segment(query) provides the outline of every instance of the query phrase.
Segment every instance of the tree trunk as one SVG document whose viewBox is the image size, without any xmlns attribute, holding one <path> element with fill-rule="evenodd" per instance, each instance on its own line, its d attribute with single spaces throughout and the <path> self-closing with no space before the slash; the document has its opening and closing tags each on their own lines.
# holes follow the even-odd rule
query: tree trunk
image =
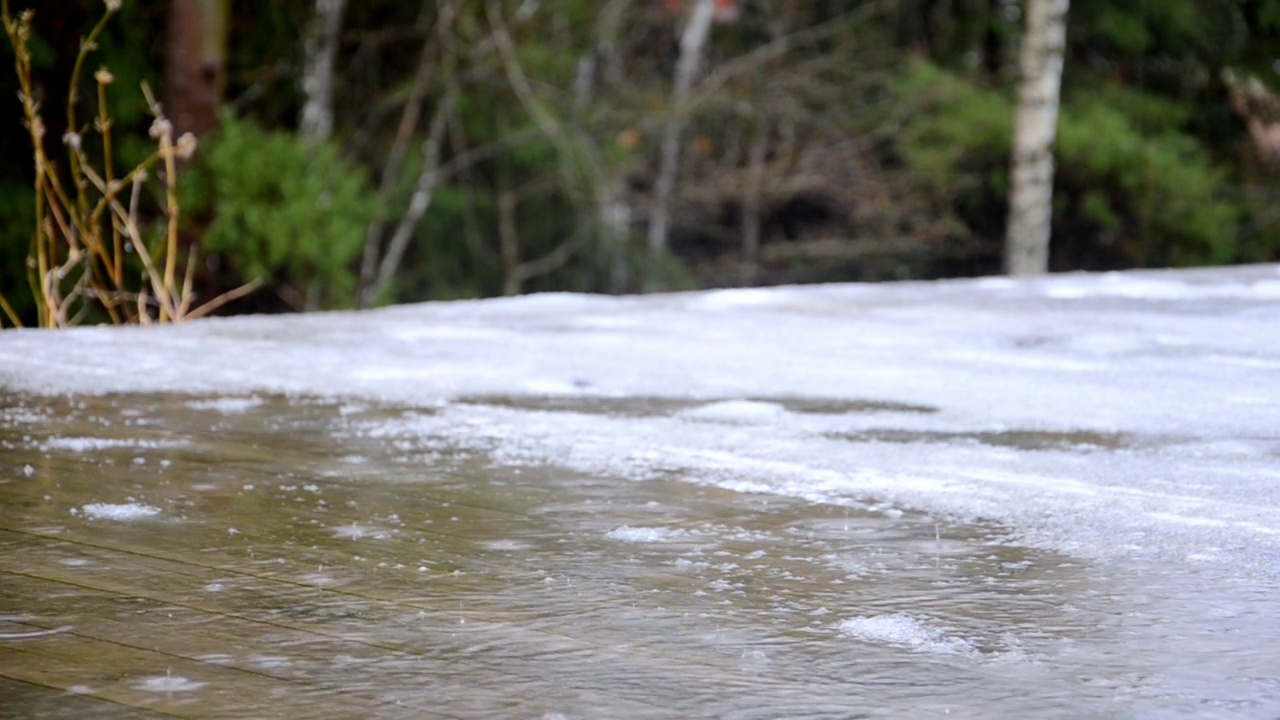
<svg viewBox="0 0 1280 720">
<path fill-rule="evenodd" d="M 1028 0 L 1025 36 L 1020 54 L 1021 77 L 1014 126 L 1010 202 L 1005 244 L 1005 272 L 1011 275 L 1032 275 L 1047 272 L 1052 213 L 1052 190 L 1054 167 L 1053 147 L 1055 140 L 1069 0 Z"/>
<path fill-rule="evenodd" d="M 684 104 L 697 74 L 716 8 L 716 0 L 698 0 L 682 33 L 679 57 L 660 150 L 660 162 L 656 181 L 654 203 L 650 218 L 648 245 L 651 257 L 661 256 L 667 245 L 671 198 L 675 185 L 679 162 L 680 137 L 683 129 L 685 111 Z"/>
<path fill-rule="evenodd" d="M 601 183 L 597 186 L 595 196 L 596 209 L 600 230 L 600 242 L 606 259 L 608 291 L 616 295 L 626 291 L 629 282 L 628 249 L 630 244 L 633 210 L 623 164 L 606 162 L 601 173 Z M 587 111 L 594 101 L 594 89 L 598 81 L 614 91 L 625 83 L 622 72 L 622 62 L 617 49 L 618 38 L 624 27 L 631 0 L 611 0 L 601 9 L 596 26 L 597 45 L 583 59 L 579 67 L 579 77 L 575 95 L 575 123 L 584 124 Z"/>
<path fill-rule="evenodd" d="M 378 193 L 379 198 L 384 205 L 389 205 L 400 179 L 408 147 L 417 130 L 422 109 L 436 65 L 436 47 L 428 40 L 424 40 L 418 63 L 392 144 L 382 170 Z M 358 307 L 367 307 L 375 298 L 370 295 L 377 272 L 387 218 L 380 213 L 370 221 L 366 230 L 359 283 Z M 439 5 L 440 27 L 451 28 L 455 9 L 450 2 Z M 435 0 L 428 0 L 429 6 Z"/>
<path fill-rule="evenodd" d="M 173 122 L 175 137 L 187 132 L 200 136 L 216 128 L 225 90 L 228 29 L 230 0 L 171 0 L 167 32 L 164 77 L 164 107 L 166 116 Z"/>
<path fill-rule="evenodd" d="M 316 0 L 314 14 L 304 42 L 305 59 L 301 84 L 305 99 L 300 118 L 299 129 L 304 137 L 314 140 L 325 140 L 331 135 L 334 122 L 333 99 L 334 70 L 344 9 L 345 0 Z"/>
</svg>

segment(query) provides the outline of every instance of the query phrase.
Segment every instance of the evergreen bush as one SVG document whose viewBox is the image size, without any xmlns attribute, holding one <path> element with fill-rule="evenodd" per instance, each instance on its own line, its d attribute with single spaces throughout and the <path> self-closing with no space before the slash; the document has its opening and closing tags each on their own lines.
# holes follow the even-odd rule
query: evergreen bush
<svg viewBox="0 0 1280 720">
<path fill-rule="evenodd" d="M 1179 266 L 1240 261 L 1236 237 L 1245 208 L 1231 196 L 1229 179 L 1194 137 L 1181 131 L 1186 113 L 1172 102 L 1134 90 L 1117 90 L 1065 99 L 1058 131 L 1054 252 L 1057 257 L 1069 256 L 1071 267 Z M 1001 90 L 986 88 L 966 77 L 920 61 L 900 77 L 896 92 L 914 108 L 897 140 L 898 156 L 916 171 L 917 183 L 934 197 L 940 208 L 953 208 L 970 239 L 994 245 L 999 242 L 1006 210 L 1007 174 L 1012 133 L 1013 97 Z"/>
<path fill-rule="evenodd" d="M 312 143 L 292 134 L 265 130 L 251 121 L 227 116 L 208 144 L 188 190 L 209 223 L 200 241 L 207 253 L 218 253 L 240 281 L 261 278 L 271 285 L 286 284 L 296 290 L 308 308 L 353 306 L 356 286 L 355 261 L 360 254 L 367 226 L 379 206 L 364 170 L 342 158 L 333 143 Z"/>
</svg>

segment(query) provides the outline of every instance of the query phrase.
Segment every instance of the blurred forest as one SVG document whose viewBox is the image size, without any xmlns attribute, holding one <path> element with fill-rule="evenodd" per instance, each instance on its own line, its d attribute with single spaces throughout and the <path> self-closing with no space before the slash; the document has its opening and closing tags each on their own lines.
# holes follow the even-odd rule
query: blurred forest
<svg viewBox="0 0 1280 720">
<path fill-rule="evenodd" d="M 198 295 L 207 299 L 260 277 L 265 287 L 225 305 L 223 312 L 303 310 L 559 290 L 614 293 L 742 285 L 966 276 L 999 272 L 1007 207 L 1010 148 L 1023 6 L 1018 0 L 551 0 L 183 0 L 123 3 L 103 29 L 76 80 L 79 114 L 70 128 L 64 108 L 81 40 L 105 14 L 104 0 L 10 0 L 12 14 L 33 7 L 30 64 L 50 159 L 66 158 L 69 138 L 95 149 L 100 88 L 111 120 L 112 153 L 106 178 L 119 177 L 155 151 L 154 128 L 141 82 L 154 89 L 178 135 L 190 130 L 200 141 L 194 157 L 178 166 L 176 242 L 201 253 L 191 275 Z M 1074 0 L 1070 7 L 1058 134 L 1050 268 L 1055 271 L 1255 262 L 1280 260 L 1280 0 Z M 34 226 L 32 139 L 24 123 L 12 43 L 0 47 L 0 213 L 0 287 L 24 323 L 36 322 L 27 262 Z M 165 183 L 135 187 L 140 238 L 165 236 Z"/>
</svg>

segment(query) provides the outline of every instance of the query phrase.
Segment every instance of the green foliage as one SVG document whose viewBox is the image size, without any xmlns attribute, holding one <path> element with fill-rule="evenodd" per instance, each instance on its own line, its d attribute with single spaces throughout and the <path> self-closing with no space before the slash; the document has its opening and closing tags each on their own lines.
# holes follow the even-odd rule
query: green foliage
<svg viewBox="0 0 1280 720">
<path fill-rule="evenodd" d="M 957 187 L 971 188 L 982 179 L 971 174 L 974 169 L 987 170 L 1007 162 L 1012 132 L 1012 102 L 1005 94 L 982 88 L 960 76 L 925 62 L 912 64 L 898 81 L 895 92 L 910 105 L 913 112 L 898 136 L 898 146 L 904 159 L 918 170 L 925 183 L 943 193 Z"/>
<path fill-rule="evenodd" d="M 1060 118 L 1056 186 L 1059 201 L 1055 211 L 1055 254 L 1071 256 L 1073 266 L 1089 265 L 1103 258 L 1120 265 L 1183 265 L 1237 261 L 1236 235 L 1244 209 L 1229 197 L 1229 175 L 1214 164 L 1196 139 L 1179 130 L 1188 111 L 1173 102 L 1136 91 L 1113 89 L 1065 101 Z M 920 184 L 957 213 L 972 236 L 995 245 L 1002 230 L 1014 104 L 1007 94 L 981 87 L 962 76 L 920 62 L 906 71 L 896 91 L 915 108 L 897 140 L 902 159 L 914 168 Z"/>
<path fill-rule="evenodd" d="M 265 131 L 252 122 L 228 116 L 202 153 L 203 159 L 190 188 L 195 200 L 212 219 L 201 240 L 204 251 L 220 253 L 243 281 L 261 278 L 273 284 L 288 284 L 305 298 L 309 307 L 343 307 L 353 303 L 356 279 L 354 264 L 361 250 L 366 226 L 377 210 L 377 203 L 363 170 L 343 160 L 332 144 L 311 144 L 289 133 Z"/>
<path fill-rule="evenodd" d="M 1227 200 L 1227 173 L 1214 165 L 1193 137 L 1172 130 L 1158 133 L 1143 132 L 1131 117 L 1107 102 L 1090 98 L 1068 105 L 1063 114 L 1058 141 L 1059 165 L 1057 185 L 1071 197 L 1083 197 L 1080 233 L 1092 222 L 1100 229 L 1117 229 L 1114 241 L 1129 263 L 1141 265 L 1183 265 L 1224 263 L 1236 260 L 1235 237 L 1243 209 Z"/>
<path fill-rule="evenodd" d="M 496 252 L 486 246 L 497 233 L 492 219 L 497 215 L 493 196 L 470 184 L 449 184 L 436 189 L 431 208 L 420 221 L 415 233 L 425 241 L 415 243 L 401 273 L 386 297 L 378 298 L 378 302 L 403 302 L 427 300 L 449 300 L 499 294 L 502 280 L 496 266 Z"/>
</svg>

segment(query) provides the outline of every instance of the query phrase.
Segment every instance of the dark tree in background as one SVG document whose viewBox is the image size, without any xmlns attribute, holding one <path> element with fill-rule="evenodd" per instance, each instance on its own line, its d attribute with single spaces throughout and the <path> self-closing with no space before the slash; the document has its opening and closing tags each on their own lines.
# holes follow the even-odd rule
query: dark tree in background
<svg viewBox="0 0 1280 720">
<path fill-rule="evenodd" d="M 276 311 L 563 290 L 617 293 L 720 286 L 952 277 L 1002 272 L 1007 236 L 1029 237 L 1009 222 L 1024 215 L 1009 200 L 1019 171 L 1013 154 L 1020 58 L 1031 0 L 450 0 L 165 0 L 126 0 L 87 66 L 109 65 L 116 78 L 109 100 L 120 165 L 136 162 L 150 122 L 137 83 L 155 86 L 178 129 L 204 135 L 182 181 L 183 238 L 201 244 L 207 295 L 261 276 L 267 287 L 233 310 Z M 1280 260 L 1280 0 L 1070 0 L 1051 176 L 1039 169 L 1038 233 L 1052 232 L 1053 242 L 1035 266 L 1059 272 Z M 43 97 L 63 97 L 76 40 L 102 8 L 102 0 L 10 0 L 36 11 L 35 67 Z M 3 290 L 21 288 L 32 225 L 30 164 L 0 165 L 0 278 Z M 0 144 L 13 158 L 28 151 L 12 76 L 0 74 L 0 109 L 7 127 Z M 57 156 L 64 128 L 50 125 L 46 151 Z M 86 105 L 94 102 L 92 82 L 79 89 Z"/>
<path fill-rule="evenodd" d="M 163 101 L 166 114 L 172 121 L 178 134 L 190 132 L 198 136 L 205 136 L 217 127 L 227 85 L 227 55 L 230 0 L 171 0 L 166 34 Z"/>
</svg>

